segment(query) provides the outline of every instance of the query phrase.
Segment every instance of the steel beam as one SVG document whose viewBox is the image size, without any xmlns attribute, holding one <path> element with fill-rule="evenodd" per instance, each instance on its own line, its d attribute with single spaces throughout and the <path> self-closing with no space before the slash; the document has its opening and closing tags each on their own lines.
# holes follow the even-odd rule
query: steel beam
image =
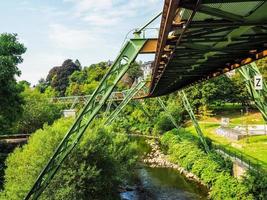
<svg viewBox="0 0 267 200">
<path fill-rule="evenodd" d="M 145 86 L 146 82 L 147 81 L 142 81 L 140 82 L 133 87 L 129 91 L 125 96 L 124 100 L 120 103 L 118 107 L 110 114 L 105 123 L 108 124 L 112 123 L 113 121 L 122 110 L 130 101 L 137 93 L 139 91 Z"/>
<path fill-rule="evenodd" d="M 210 151 L 209 147 L 206 142 L 205 138 L 201 129 L 195 116 L 190 104 L 184 91 L 182 90 L 183 91 L 179 92 L 179 96 L 182 98 L 183 104 L 189 115 L 191 119 L 197 133 L 200 141 L 202 144 L 206 153 L 209 153 Z"/>
<path fill-rule="evenodd" d="M 88 102 L 80 113 L 76 119 L 74 123 L 65 136 L 55 151 L 51 158 L 42 171 L 35 182 L 25 198 L 25 200 L 32 199 L 36 200 L 41 194 L 45 189 L 52 179 L 65 159 L 74 148 L 79 141 L 82 136 L 87 128 L 93 120 L 107 100 L 115 87 L 119 81 L 129 68 L 131 64 L 135 59 L 138 54 L 146 42 L 146 39 L 130 39 L 124 46 L 115 61 L 101 81 L 99 85 L 94 92 Z M 99 95 L 101 94 L 99 101 L 96 101 Z"/>
<path fill-rule="evenodd" d="M 181 128 L 176 122 L 174 118 L 170 112 L 168 110 L 164 103 L 161 99 L 162 98 L 158 97 L 156 98 L 158 102 L 165 112 L 173 124 L 177 129 L 180 129 Z"/>
<path fill-rule="evenodd" d="M 247 90 L 249 94 L 255 103 L 256 107 L 258 108 L 262 115 L 266 123 L 267 123 L 267 85 L 265 81 L 263 79 L 263 89 L 261 90 L 256 90 L 254 86 L 254 76 L 259 75 L 261 75 L 256 63 L 254 62 L 252 63 L 251 63 L 238 69 L 238 71 L 242 76 L 245 80 Z"/>
</svg>

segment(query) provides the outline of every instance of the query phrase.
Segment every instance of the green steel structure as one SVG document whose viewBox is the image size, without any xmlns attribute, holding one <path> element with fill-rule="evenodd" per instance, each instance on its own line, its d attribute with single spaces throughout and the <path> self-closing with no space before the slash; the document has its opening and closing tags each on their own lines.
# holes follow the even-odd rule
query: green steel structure
<svg viewBox="0 0 267 200">
<path fill-rule="evenodd" d="M 192 121 L 197 133 L 202 144 L 207 154 L 208 153 L 210 152 L 209 146 L 207 144 L 202 131 L 195 116 L 190 104 L 184 91 L 182 90 L 179 94 L 182 99 L 183 103 L 183 104 L 189 115 Z"/>
<path fill-rule="evenodd" d="M 256 107 L 258 108 L 262 115 L 266 123 L 267 123 L 267 85 L 265 81 L 263 79 L 263 86 L 261 90 L 259 90 L 255 89 L 254 76 L 259 75 L 261 75 L 256 63 L 254 61 L 253 63 L 238 69 L 239 73 L 242 75 L 245 80 L 247 89 L 249 94 L 252 98 L 255 103 Z"/>
<path fill-rule="evenodd" d="M 118 106 L 109 116 L 106 121 L 106 124 L 110 124 L 117 116 L 122 110 L 137 93 L 139 91 L 145 86 L 146 82 L 147 81 L 140 81 L 140 82 L 135 85 L 135 86 L 130 89 L 132 90 L 129 90 L 124 99 Z"/>
<path fill-rule="evenodd" d="M 141 81 L 129 91 L 125 97 L 125 98 L 117 107 L 111 114 L 107 120 L 106 119 L 106 124 L 109 124 L 114 121 L 117 116 L 130 101 L 131 101 L 135 94 L 143 88 L 145 92 L 149 89 L 146 89 L 145 87 L 146 81 Z M 164 103 L 159 96 L 156 99 L 161 107 L 167 115 L 175 127 L 178 129 L 180 128 L 176 122 L 174 118 L 170 112 L 169 112 Z M 148 118 L 150 117 L 148 113 L 143 107 L 141 103 L 136 100 L 135 102 L 134 100 L 134 104 L 140 108 Z"/>
<path fill-rule="evenodd" d="M 139 53 L 156 53 L 153 69 L 152 79 L 149 92 L 148 97 L 157 97 L 168 94 L 197 82 L 205 80 L 250 63 L 267 55 L 266 47 L 267 33 L 266 21 L 267 19 L 267 1 L 243 0 L 226 0 L 222 1 L 216 0 L 199 0 L 195 1 L 191 0 L 165 0 L 163 10 L 160 30 L 158 40 L 151 40 L 140 37 L 145 28 L 161 14 L 158 15 L 144 26 L 134 32 L 135 38 L 127 41 L 121 50 L 117 58 L 92 95 L 86 100 L 86 104 L 42 171 L 26 196 L 25 200 L 31 199 L 36 200 L 45 189 L 58 170 L 63 161 L 75 147 L 87 128 L 98 114 L 106 103 L 113 91 L 119 81 L 129 68 Z M 260 73 L 254 64 L 250 64 L 249 69 L 245 68 L 239 71 L 246 79 L 249 92 L 266 120 L 266 85 L 264 82 L 264 89 L 260 91 L 253 90 L 253 83 L 251 77 Z M 203 145 L 206 152 L 209 153 L 209 148 L 194 114 L 184 91 L 181 91 L 179 94 L 196 130 L 200 140 Z M 143 82 L 130 90 L 124 100 L 111 115 L 108 122 L 113 120 L 114 118 L 131 99 L 137 91 L 144 87 L 145 83 Z M 169 113 L 162 100 L 158 98 L 158 102 L 168 115 L 176 127 L 179 128 L 174 119 Z"/>
<path fill-rule="evenodd" d="M 178 130 L 180 127 L 180 125 L 179 127 L 171 113 L 169 112 L 164 103 L 160 97 L 157 97 L 157 100 L 159 104 L 163 109 L 165 113 L 166 113 L 173 124 Z"/>
<path fill-rule="evenodd" d="M 267 35 L 267 1 L 261 0 L 165 0 L 164 4 L 156 55 L 153 67 L 152 81 L 150 87 L 150 96 L 154 97 L 169 94 L 188 86 L 220 75 L 226 72 L 250 63 L 267 55 L 266 47 Z"/>
<path fill-rule="evenodd" d="M 95 117 L 107 100 L 118 82 L 126 72 L 129 68 L 131 64 L 135 59 L 140 51 L 147 41 L 147 39 L 135 38 L 136 39 L 131 39 L 125 44 L 116 60 L 107 73 L 103 78 L 100 84 L 94 92 L 89 100 L 77 118 L 74 123 L 65 136 L 57 148 L 50 160 L 40 174 L 35 182 L 33 186 L 25 198 L 25 200 L 32 199 L 36 199 L 40 196 L 43 191 L 47 186 L 57 171 L 64 160 L 76 145 L 79 141 L 86 129 Z M 100 93 L 101 95 L 100 99 L 97 102 L 97 99 Z"/>
<path fill-rule="evenodd" d="M 129 40 L 125 43 L 120 52 L 118 56 L 112 65 L 109 70 L 102 79 L 100 83 L 93 93 L 67 133 L 55 151 L 51 158 L 42 171 L 39 175 L 37 179 L 32 187 L 24 199 L 26 200 L 30 199 L 34 200 L 38 198 L 42 193 L 50 182 L 58 170 L 60 166 L 65 159 L 69 154 L 75 147 L 83 135 L 85 131 L 90 124 L 97 115 L 101 109 L 105 104 L 119 81 L 127 71 L 138 55 L 140 53 L 155 53 L 156 41 L 155 39 L 142 38 L 140 37 L 145 28 L 161 15 L 160 13 L 141 28 L 136 30 L 134 33 L 135 38 Z"/>
</svg>

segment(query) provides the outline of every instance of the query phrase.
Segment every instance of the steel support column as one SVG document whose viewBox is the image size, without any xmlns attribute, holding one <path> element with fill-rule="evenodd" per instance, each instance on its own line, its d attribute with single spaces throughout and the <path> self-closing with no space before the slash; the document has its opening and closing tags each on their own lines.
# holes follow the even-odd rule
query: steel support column
<svg viewBox="0 0 267 200">
<path fill-rule="evenodd" d="M 122 110 L 137 93 L 140 90 L 145 86 L 146 82 L 147 81 L 142 81 L 140 82 L 130 89 L 126 95 L 124 99 L 119 105 L 109 116 L 105 123 L 108 124 L 110 124 L 117 116 Z"/>
<path fill-rule="evenodd" d="M 202 144 L 206 153 L 209 153 L 210 151 L 209 146 L 207 144 L 202 131 L 195 116 L 190 104 L 184 91 L 182 90 L 183 91 L 179 92 L 180 97 L 182 98 L 183 104 L 189 115 L 195 128 L 195 129 Z"/>
<path fill-rule="evenodd" d="M 136 38 L 134 39 L 130 39 L 124 46 L 115 61 L 101 81 L 100 84 L 94 92 L 87 103 L 82 110 L 72 126 L 67 133 L 55 151 L 51 158 L 38 177 L 34 184 L 25 198 L 25 200 L 32 199 L 37 199 L 45 189 L 52 179 L 62 163 L 79 141 L 82 136 L 89 125 L 98 113 L 109 97 L 118 82 L 126 72 L 142 48 L 145 44 L 147 40 L 143 39 Z"/>
<path fill-rule="evenodd" d="M 254 76 L 258 75 L 262 75 L 261 74 L 255 62 L 252 63 L 238 69 L 238 71 L 242 76 L 245 80 L 246 86 L 247 89 L 249 94 L 255 103 L 256 107 L 258 108 L 262 115 L 266 123 L 267 123 L 267 85 L 265 81 L 263 79 L 263 86 L 262 90 L 256 90 L 254 86 Z"/>
<path fill-rule="evenodd" d="M 179 127 L 175 120 L 171 113 L 170 113 L 164 103 L 160 97 L 157 97 L 157 100 L 158 102 L 165 112 L 175 127 L 178 129 L 180 128 L 180 125 Z"/>
</svg>

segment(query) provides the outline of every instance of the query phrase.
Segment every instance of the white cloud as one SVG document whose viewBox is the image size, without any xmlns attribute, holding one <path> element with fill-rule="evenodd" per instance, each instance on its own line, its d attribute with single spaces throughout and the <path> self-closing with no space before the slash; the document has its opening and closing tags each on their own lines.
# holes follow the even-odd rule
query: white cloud
<svg viewBox="0 0 267 200">
<path fill-rule="evenodd" d="M 69 2 L 74 3 L 76 12 L 79 14 L 83 14 L 83 13 L 88 11 L 91 10 L 97 11 L 100 10 L 106 10 L 111 8 L 112 6 L 112 0 L 64 0 L 65 2 Z"/>
<path fill-rule="evenodd" d="M 135 0 L 124 0 L 126 1 L 118 0 L 64 0 L 64 2 L 72 3 L 74 6 L 74 13 L 76 13 L 76 17 L 79 17 L 90 24 L 98 26 L 112 26 L 128 20 L 128 18 L 136 16 L 141 13 L 141 10 L 147 11 L 157 5 L 162 1 L 158 0 L 149 0 L 145 1 Z"/>
<path fill-rule="evenodd" d="M 48 72 L 52 67 L 61 65 L 64 60 L 66 59 L 64 55 L 59 54 L 44 52 L 33 52 L 33 50 L 29 49 L 25 54 L 24 56 L 23 54 L 24 61 L 23 63 L 19 65 L 19 69 L 23 72 L 20 77 L 16 78 L 19 80 L 27 80 L 31 82 L 32 84 L 36 84 L 41 77 L 46 78 Z"/>
<path fill-rule="evenodd" d="M 95 41 L 94 35 L 89 31 L 80 29 L 76 29 L 64 26 L 65 25 L 59 24 L 52 24 L 48 27 L 50 28 L 49 35 L 49 39 L 58 47 L 68 49 L 81 49 L 85 48 L 91 43 Z"/>
</svg>

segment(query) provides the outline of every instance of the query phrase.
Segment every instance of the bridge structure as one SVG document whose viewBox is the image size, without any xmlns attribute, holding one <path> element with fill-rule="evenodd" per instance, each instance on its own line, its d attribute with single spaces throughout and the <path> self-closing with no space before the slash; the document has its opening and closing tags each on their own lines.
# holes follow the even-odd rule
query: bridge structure
<svg viewBox="0 0 267 200">
<path fill-rule="evenodd" d="M 248 67 L 241 74 L 246 78 L 248 87 L 257 106 L 261 112 L 266 114 L 266 97 L 267 91 L 265 83 L 262 91 L 251 88 L 253 76 L 260 73 L 255 66 L 254 61 L 267 56 L 267 1 L 245 0 L 165 0 L 163 10 L 161 14 L 161 22 L 158 38 L 148 38 L 142 37 L 144 31 L 158 15 L 142 27 L 134 32 L 134 37 L 128 40 L 123 47 L 112 65 L 94 92 L 88 99 L 84 107 L 76 118 L 74 122 L 44 168 L 40 173 L 25 199 L 37 199 L 41 195 L 56 173 L 64 160 L 75 147 L 85 131 L 106 103 L 119 81 L 131 66 L 138 54 L 149 53 L 155 53 L 152 77 L 147 93 L 143 98 L 151 98 L 166 95 L 179 90 L 185 107 L 191 118 L 206 152 L 209 153 L 209 150 L 197 121 L 186 96 L 182 89 L 191 85 L 220 75 L 229 71 L 243 66 Z M 127 104 L 133 96 L 134 92 L 129 92 L 122 101 L 121 104 Z M 108 118 L 114 119 L 112 112 Z M 119 111 L 113 111 L 119 113 L 122 106 L 118 106 Z"/>
</svg>

